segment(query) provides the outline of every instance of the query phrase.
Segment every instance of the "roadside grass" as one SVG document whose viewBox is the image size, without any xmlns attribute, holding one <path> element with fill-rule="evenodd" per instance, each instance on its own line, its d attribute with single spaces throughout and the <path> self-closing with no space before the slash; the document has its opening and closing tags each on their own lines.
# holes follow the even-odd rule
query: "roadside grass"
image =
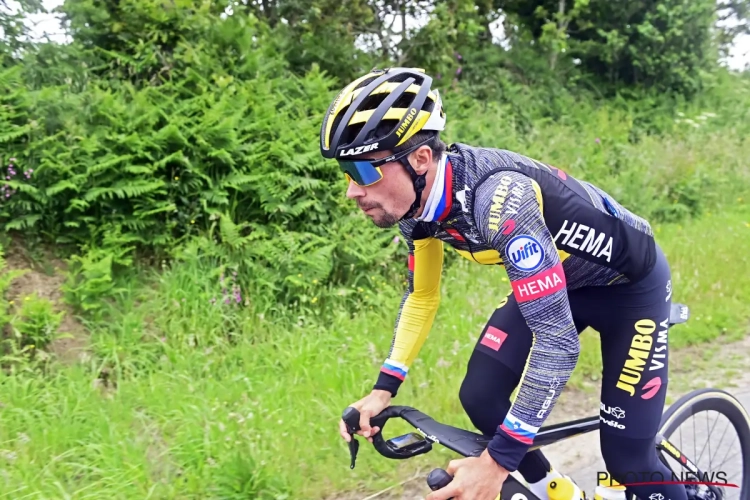
<svg viewBox="0 0 750 500">
<path fill-rule="evenodd" d="M 30 368 L 3 375 L 0 387 L 0 461 L 4 462 L 0 478 L 3 498 L 319 498 L 357 489 L 372 491 L 387 486 L 422 466 L 425 471 L 453 457 L 442 449 L 406 463 L 384 460 L 364 441 L 355 471 L 349 470 L 348 450 L 336 431 L 342 409 L 369 391 L 389 345 L 401 290 L 385 285 L 371 310 L 355 316 L 337 308 L 294 315 L 288 312 L 266 317 L 243 304 L 259 292 L 244 291 L 241 303 L 211 300 L 221 295 L 217 263 L 196 254 L 139 286 L 131 286 L 108 311 L 107 321 L 89 324 L 93 345 L 88 361 L 72 366 L 57 366 L 43 378 Z M 750 311 L 750 261 L 750 210 L 739 202 L 735 212 L 709 214 L 686 223 L 658 225 L 656 233 L 672 265 L 674 300 L 687 303 L 692 308 L 692 319 L 672 332 L 672 347 L 735 340 L 745 333 Z M 488 316 L 510 288 L 501 268 L 484 268 L 460 259 L 444 274 L 442 304 L 431 334 L 394 403 L 414 406 L 446 422 L 471 428 L 456 396 L 475 341 Z M 584 331 L 583 352 L 569 387 L 596 389 L 601 360 L 596 332 Z M 398 423 L 387 428 L 389 436 L 408 429 Z"/>
</svg>

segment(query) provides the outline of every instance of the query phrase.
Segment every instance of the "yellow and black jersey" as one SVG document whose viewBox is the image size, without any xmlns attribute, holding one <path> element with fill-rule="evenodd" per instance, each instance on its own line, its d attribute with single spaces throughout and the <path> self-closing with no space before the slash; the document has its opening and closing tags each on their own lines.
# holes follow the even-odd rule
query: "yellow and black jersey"
<svg viewBox="0 0 750 500">
<path fill-rule="evenodd" d="M 397 317 L 391 349 L 374 388 L 388 390 L 395 395 L 427 336 L 438 308 L 443 260 L 443 248 L 446 243 L 464 257 L 479 264 L 504 266 L 524 318 L 534 335 L 534 341 L 515 401 L 501 429 L 522 446 L 529 445 L 542 423 L 542 408 L 551 382 L 564 386 L 575 366 L 579 351 L 579 341 L 568 303 L 567 290 L 637 282 L 652 269 L 656 260 L 656 250 L 652 230 L 648 222 L 627 210 L 601 189 L 575 178 L 559 169 L 510 151 L 454 144 L 449 149 L 433 188 L 441 196 L 431 195 L 430 216 L 425 220 L 412 219 L 400 222 L 400 229 L 409 247 L 408 268 L 408 286 Z"/>
</svg>

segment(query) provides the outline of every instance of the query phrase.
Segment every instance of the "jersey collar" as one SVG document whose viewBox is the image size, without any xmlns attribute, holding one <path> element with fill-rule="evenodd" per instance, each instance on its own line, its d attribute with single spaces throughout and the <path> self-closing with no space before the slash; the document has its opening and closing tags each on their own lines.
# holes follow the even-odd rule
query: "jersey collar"
<svg viewBox="0 0 750 500">
<path fill-rule="evenodd" d="M 438 169 L 428 198 L 425 204 L 422 216 L 418 217 L 418 220 L 426 222 L 441 221 L 448 217 L 451 211 L 453 204 L 453 168 L 447 154 L 443 153 L 438 163 Z"/>
</svg>

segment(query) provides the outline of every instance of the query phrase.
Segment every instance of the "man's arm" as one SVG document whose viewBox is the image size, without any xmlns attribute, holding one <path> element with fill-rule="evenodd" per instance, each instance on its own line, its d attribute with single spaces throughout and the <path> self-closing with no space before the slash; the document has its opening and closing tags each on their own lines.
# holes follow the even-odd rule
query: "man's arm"
<svg viewBox="0 0 750 500">
<path fill-rule="evenodd" d="M 520 381 L 516 398 L 488 447 L 489 453 L 496 462 L 509 471 L 514 471 L 531 445 L 538 430 L 549 414 L 575 367 L 580 349 L 579 340 L 570 309 L 561 258 L 543 218 L 543 201 L 538 184 L 532 179 L 518 172 L 506 171 L 494 175 L 481 185 L 475 194 L 474 215 L 479 231 L 500 254 L 510 281 L 521 312 L 534 337 L 526 367 Z"/>
<path fill-rule="evenodd" d="M 443 263 L 443 242 L 427 235 L 419 235 L 420 227 L 412 234 L 413 224 L 404 224 L 402 232 L 409 248 L 408 265 L 408 280 L 407 289 L 403 297 L 397 317 L 390 352 L 382 367 L 374 389 L 387 390 L 395 397 L 398 389 L 405 378 L 411 365 L 419 352 L 428 335 L 438 308 L 440 299 L 440 285 Z"/>
</svg>

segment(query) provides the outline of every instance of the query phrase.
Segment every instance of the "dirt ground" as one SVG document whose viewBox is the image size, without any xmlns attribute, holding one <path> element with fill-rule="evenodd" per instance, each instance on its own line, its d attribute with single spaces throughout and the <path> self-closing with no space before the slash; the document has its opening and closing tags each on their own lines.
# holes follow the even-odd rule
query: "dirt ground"
<svg viewBox="0 0 750 500">
<path fill-rule="evenodd" d="M 7 295 L 8 300 L 13 301 L 18 304 L 27 296 L 35 292 L 42 298 L 50 300 L 54 305 L 56 312 L 63 311 L 64 315 L 58 332 L 60 337 L 52 341 L 46 350 L 64 363 L 73 363 L 85 356 L 89 338 L 87 331 L 76 318 L 72 309 L 63 302 L 62 297 L 61 286 L 65 280 L 64 273 L 66 269 L 65 263 L 59 259 L 51 258 L 46 259 L 50 264 L 51 269 L 47 273 L 20 251 L 18 245 L 12 245 L 6 252 L 5 258 L 9 270 L 27 270 L 24 274 L 13 281 Z"/>
</svg>

